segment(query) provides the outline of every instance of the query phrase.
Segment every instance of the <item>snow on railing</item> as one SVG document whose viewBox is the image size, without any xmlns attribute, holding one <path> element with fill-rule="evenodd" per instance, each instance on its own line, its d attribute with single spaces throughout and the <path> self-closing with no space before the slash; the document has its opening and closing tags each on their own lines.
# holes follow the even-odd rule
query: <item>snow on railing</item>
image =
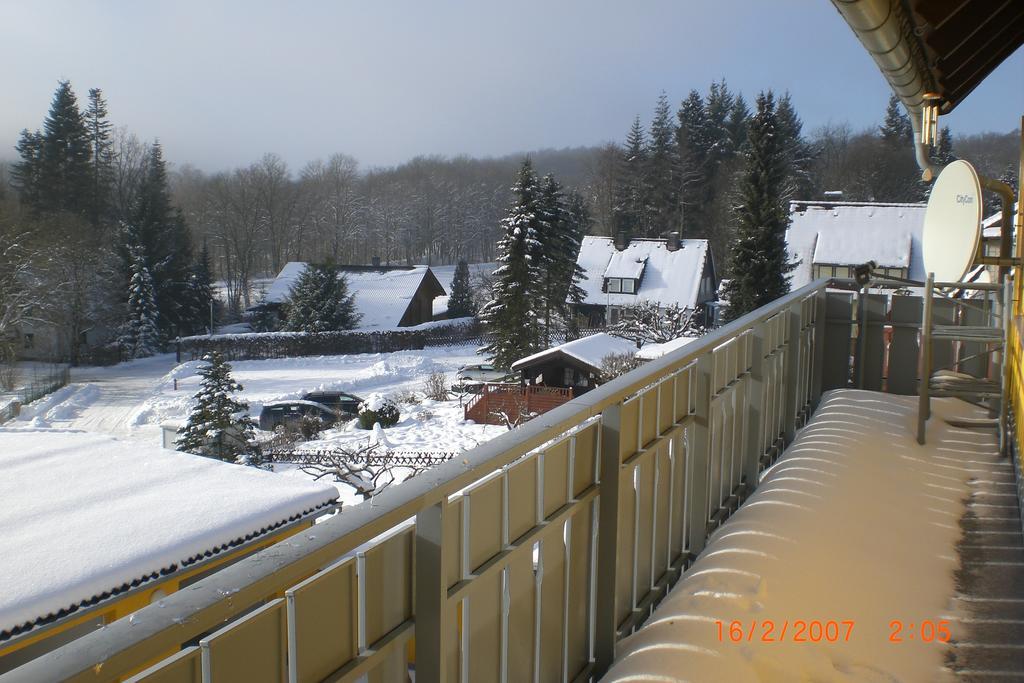
<svg viewBox="0 0 1024 683">
<path fill-rule="evenodd" d="M 114 679 L 154 664 L 147 676 L 202 670 L 204 680 L 249 680 L 256 675 L 282 680 L 355 680 L 370 671 L 396 678 L 413 665 L 417 680 L 581 680 L 602 675 L 612 661 L 616 641 L 639 626 L 703 548 L 707 536 L 757 485 L 760 471 L 779 454 L 820 398 L 825 335 L 826 281 L 817 281 L 421 474 L 298 535 L 247 558 L 98 631 L 81 638 L 6 675 L 11 681 Z M 838 342 L 845 353 L 843 373 L 848 363 L 849 337 Z M 414 638 L 414 665 L 407 658 Z"/>
</svg>

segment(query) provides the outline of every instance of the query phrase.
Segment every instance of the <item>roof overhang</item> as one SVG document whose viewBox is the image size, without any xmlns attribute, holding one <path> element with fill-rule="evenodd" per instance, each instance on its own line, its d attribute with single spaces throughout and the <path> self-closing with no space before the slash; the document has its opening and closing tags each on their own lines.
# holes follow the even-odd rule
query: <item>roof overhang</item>
<svg viewBox="0 0 1024 683">
<path fill-rule="evenodd" d="M 919 165 L 927 174 L 931 170 L 927 146 L 920 142 L 922 112 L 928 96 L 936 95 L 940 114 L 949 113 L 997 67 L 1024 43 L 1024 3 L 1020 0 L 832 0 L 834 5 L 860 40 L 908 111 L 915 131 L 915 146 Z"/>
</svg>

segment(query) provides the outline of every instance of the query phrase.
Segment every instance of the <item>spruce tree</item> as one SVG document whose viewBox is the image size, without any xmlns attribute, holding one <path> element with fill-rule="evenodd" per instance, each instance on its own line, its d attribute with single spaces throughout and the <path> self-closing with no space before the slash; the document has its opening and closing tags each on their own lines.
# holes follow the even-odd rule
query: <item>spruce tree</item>
<svg viewBox="0 0 1024 683">
<path fill-rule="evenodd" d="M 251 454 L 253 450 L 254 426 L 252 419 L 248 415 L 248 403 L 233 398 L 232 394 L 244 388 L 232 378 L 230 365 L 224 361 L 219 353 L 215 352 L 204 357 L 207 364 L 198 370 L 201 380 L 200 390 L 194 395 L 194 403 L 185 426 L 179 429 L 176 445 L 179 450 L 200 455 L 212 456 L 229 462 L 235 462 L 239 457 Z"/>
<path fill-rule="evenodd" d="M 913 129 L 909 118 L 905 111 L 901 102 L 896 95 L 892 94 L 889 99 L 883 124 L 879 128 L 880 135 L 885 144 L 892 149 L 906 148 L 913 140 Z"/>
<path fill-rule="evenodd" d="M 290 331 L 311 332 L 320 332 L 351 329 L 358 323 L 359 317 L 355 310 L 354 295 L 349 293 L 347 280 L 333 263 L 308 264 L 291 288 L 287 306 L 288 314 L 284 328 Z"/>
<path fill-rule="evenodd" d="M 726 124 L 730 135 L 730 142 L 732 149 L 738 151 L 742 150 L 746 142 L 746 132 L 747 124 L 750 114 L 749 108 L 741 94 L 737 94 L 730 110 L 728 120 Z"/>
<path fill-rule="evenodd" d="M 626 140 L 619 173 L 618 194 L 615 205 L 617 231 L 636 236 L 646 235 L 648 229 L 650 192 L 648 182 L 648 152 L 645 132 L 637 115 L 634 121 Z"/>
<path fill-rule="evenodd" d="M 748 126 L 748 139 L 744 157 L 744 166 L 739 177 L 738 200 L 735 210 L 736 233 L 730 246 L 732 277 L 726 288 L 727 318 L 734 319 L 784 295 L 790 289 L 786 276 L 796 265 L 788 262 L 785 234 L 789 221 L 787 206 L 787 178 L 791 172 L 787 165 L 787 155 L 779 130 L 773 93 L 769 91 L 758 95 L 755 113 Z"/>
<path fill-rule="evenodd" d="M 205 243 L 195 263 L 191 266 L 188 278 L 188 287 L 182 331 L 193 334 L 201 332 L 209 325 L 211 305 L 214 301 L 213 286 L 213 277 L 208 250 Z"/>
<path fill-rule="evenodd" d="M 658 100 L 650 130 L 647 175 L 647 184 L 650 194 L 650 217 L 644 236 L 655 237 L 678 228 L 679 184 L 679 165 L 678 148 L 675 141 L 675 130 L 671 120 L 671 113 L 667 96 L 663 91 Z"/>
<path fill-rule="evenodd" d="M 113 143 L 111 136 L 112 125 L 108 120 L 107 104 L 99 88 L 89 89 L 89 101 L 84 117 L 90 147 L 91 165 L 91 190 L 87 210 L 89 221 L 97 230 L 108 217 L 110 206 L 114 171 L 113 164 L 114 160 Z"/>
<path fill-rule="evenodd" d="M 482 351 L 491 356 L 498 367 L 507 368 L 517 360 L 541 349 L 540 319 L 536 307 L 540 299 L 541 272 L 539 266 L 541 260 L 539 234 L 541 217 L 540 188 L 530 159 L 523 161 L 516 183 L 512 189 L 514 197 L 506 216 L 501 222 L 503 233 L 498 245 L 499 267 L 493 272 L 492 299 L 482 308 L 481 319 L 491 340 Z"/>
<path fill-rule="evenodd" d="M 953 144 L 951 132 L 948 126 L 945 126 L 940 129 L 937 139 L 937 144 L 932 150 L 931 159 L 933 163 L 939 166 L 945 166 L 956 160 L 956 156 L 953 151 Z"/>
<path fill-rule="evenodd" d="M 707 237 L 707 226 L 704 216 L 705 205 L 703 197 L 707 183 L 706 163 L 707 159 L 707 146 L 704 137 L 706 130 L 706 111 L 703 98 L 697 90 L 691 90 L 687 97 L 681 104 L 677 116 L 676 138 L 679 169 L 679 184 L 680 226 L 684 235 L 695 237 Z"/>
<path fill-rule="evenodd" d="M 776 120 L 783 150 L 786 158 L 785 163 L 789 170 L 788 177 L 789 187 L 786 195 L 800 198 L 812 196 L 812 181 L 810 171 L 814 156 L 814 152 L 802 134 L 802 122 L 795 110 L 788 92 L 779 98 L 776 110 Z"/>
<path fill-rule="evenodd" d="M 576 264 L 585 225 L 589 218 L 578 194 L 568 202 L 561 186 L 550 174 L 541 181 L 540 196 L 540 220 L 538 225 L 540 288 L 537 306 L 541 314 L 542 343 L 545 347 L 550 346 L 554 338 L 562 335 L 572 324 L 570 306 L 581 301 L 584 295 L 578 283 L 583 279 L 583 272 Z"/>
<path fill-rule="evenodd" d="M 129 285 L 127 308 L 127 317 L 122 329 L 121 345 L 129 358 L 141 358 L 153 356 L 159 351 L 160 339 L 157 323 L 158 319 L 153 286 L 142 248 L 138 247 L 132 249 L 132 258 L 131 265 L 132 273 Z"/>
<path fill-rule="evenodd" d="M 457 264 L 451 285 L 450 294 L 448 302 L 448 315 L 452 318 L 475 316 L 477 312 L 476 305 L 472 298 L 470 284 L 468 263 L 464 260 L 460 260 Z"/>
</svg>

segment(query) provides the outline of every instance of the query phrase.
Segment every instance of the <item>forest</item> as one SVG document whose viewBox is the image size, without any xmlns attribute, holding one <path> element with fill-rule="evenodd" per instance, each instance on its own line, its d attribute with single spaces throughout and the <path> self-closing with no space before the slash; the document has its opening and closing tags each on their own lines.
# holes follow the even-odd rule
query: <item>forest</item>
<svg viewBox="0 0 1024 683">
<path fill-rule="evenodd" d="M 81 105 L 70 82 L 59 82 L 49 112 L 39 122 L 29 122 L 0 172 L 0 339 L 26 320 L 46 321 L 75 341 L 101 336 L 128 356 L 143 355 L 175 336 L 204 331 L 209 324 L 213 282 L 221 280 L 226 304 L 217 311 L 221 321 L 233 319 L 254 302 L 253 279 L 274 275 L 289 260 L 365 265 L 378 256 L 384 264 L 494 262 L 519 168 L 527 155 L 539 176 L 553 175 L 566 191 L 582 198 L 591 233 L 661 236 L 670 231 L 710 239 L 720 275 L 729 276 L 729 245 L 735 234 L 737 187 L 751 114 L 745 97 L 720 80 L 674 104 L 662 93 L 649 116 L 624 123 L 622 140 L 591 147 L 512 154 L 502 158 L 419 157 L 392 168 L 362 168 L 354 157 L 330 150 L 299 168 L 291 168 L 275 152 L 257 153 L 249 166 L 209 173 L 185 163 L 169 166 L 159 141 L 146 141 L 116 124 L 100 89 L 92 88 Z M 777 128 L 788 171 L 780 186 L 781 200 L 838 198 L 847 201 L 912 202 L 927 198 L 910 147 L 911 124 L 897 101 L 879 102 L 878 125 L 859 131 L 842 122 L 806 130 L 788 92 L 777 96 Z M 1018 132 L 958 135 L 944 127 L 933 154 L 939 163 L 966 156 L 985 174 L 1016 184 Z M 79 344 L 70 344 L 74 362 Z"/>
</svg>

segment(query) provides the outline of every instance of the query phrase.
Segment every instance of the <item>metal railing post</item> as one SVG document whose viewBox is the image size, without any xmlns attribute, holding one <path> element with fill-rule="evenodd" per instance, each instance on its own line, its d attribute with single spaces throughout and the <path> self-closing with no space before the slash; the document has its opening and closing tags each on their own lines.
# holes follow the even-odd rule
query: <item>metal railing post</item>
<svg viewBox="0 0 1024 683">
<path fill-rule="evenodd" d="M 616 613 L 616 593 L 618 558 L 619 518 L 621 470 L 620 450 L 622 407 L 620 403 L 604 409 L 601 420 L 600 483 L 598 517 L 598 538 L 595 594 L 597 598 L 594 631 L 594 667 L 595 679 L 604 674 L 612 664 L 617 639 L 618 621 Z"/>
<path fill-rule="evenodd" d="M 749 496 L 757 487 L 760 470 L 760 461 L 763 454 L 764 390 L 763 380 L 764 364 L 764 325 L 760 324 L 753 327 L 750 334 L 751 371 L 746 379 L 747 386 L 746 437 L 747 451 L 744 455 L 743 474 L 746 484 L 746 495 Z"/>
<path fill-rule="evenodd" d="M 784 401 L 784 421 L 785 439 L 787 445 L 792 442 L 795 437 L 796 429 L 799 378 L 802 313 L 800 303 L 796 302 L 787 309 L 787 321 L 788 337 L 786 343 Z"/>
<path fill-rule="evenodd" d="M 827 289 L 824 287 L 815 294 L 815 317 L 813 339 L 813 344 L 810 399 L 812 408 L 816 408 L 820 400 L 823 386 L 823 376 L 825 341 L 827 317 Z"/>
<path fill-rule="evenodd" d="M 708 480 L 710 453 L 710 424 L 711 380 L 714 362 L 711 350 L 698 358 L 693 378 L 695 382 L 695 409 L 690 446 L 692 450 L 690 486 L 687 515 L 690 522 L 689 530 L 688 551 L 691 555 L 696 555 L 702 550 L 707 536 L 709 519 L 708 504 Z"/>
<path fill-rule="evenodd" d="M 415 612 L 416 674 L 417 680 L 429 683 L 440 683 L 448 680 L 446 669 L 447 640 L 450 636 L 447 615 L 447 571 L 443 541 L 447 501 L 441 501 L 418 512 L 416 516 L 415 560 Z"/>
</svg>

